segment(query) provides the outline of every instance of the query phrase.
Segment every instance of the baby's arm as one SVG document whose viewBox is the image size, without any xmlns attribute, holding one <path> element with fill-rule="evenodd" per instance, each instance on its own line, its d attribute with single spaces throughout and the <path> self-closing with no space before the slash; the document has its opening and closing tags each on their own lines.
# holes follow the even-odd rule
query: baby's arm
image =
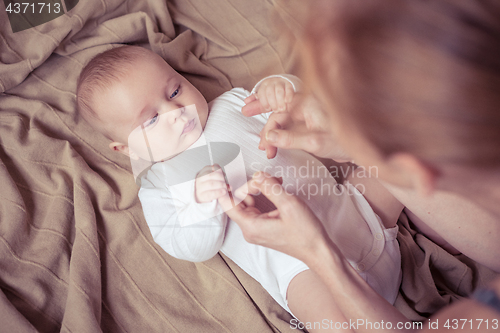
<svg viewBox="0 0 500 333">
<path fill-rule="evenodd" d="M 139 194 L 145 217 L 154 239 L 167 253 L 176 258 L 193 262 L 199 262 L 207 260 L 217 254 L 223 244 L 227 220 L 227 216 L 216 202 L 201 204 L 196 203 L 193 198 L 190 202 L 176 196 L 165 186 L 158 186 L 158 183 L 144 179 Z M 181 222 L 191 219 L 198 222 L 189 225 L 181 226 Z M 208 218 L 202 219 L 205 213 Z"/>
</svg>

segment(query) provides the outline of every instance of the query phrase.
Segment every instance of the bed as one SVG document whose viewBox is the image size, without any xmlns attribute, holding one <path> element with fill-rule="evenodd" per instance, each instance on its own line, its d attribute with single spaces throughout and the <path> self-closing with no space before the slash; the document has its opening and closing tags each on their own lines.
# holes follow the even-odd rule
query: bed
<svg viewBox="0 0 500 333">
<path fill-rule="evenodd" d="M 77 117 L 75 110 L 76 81 L 83 66 L 95 55 L 117 45 L 132 44 L 147 47 L 160 55 L 200 90 L 209 101 L 233 87 L 251 88 L 260 79 L 269 74 L 298 72 L 297 47 L 289 34 L 285 39 L 280 31 L 285 25 L 298 32 L 300 25 L 292 13 L 298 1 L 276 3 L 270 0 L 171 0 L 165 1 L 88 0 L 64 2 L 67 13 L 38 26 L 13 33 L 4 7 L 9 1 L 0 5 L 0 332 L 7 332 L 281 332 L 298 332 L 290 324 L 291 317 L 253 280 L 222 254 L 202 263 L 190 263 L 172 258 L 154 243 L 144 220 L 129 160 L 109 150 L 105 139 Z M 403 285 L 395 305 L 412 320 L 421 320 L 441 307 L 466 295 L 492 278 L 493 273 L 463 256 L 451 256 L 414 231 L 410 222 L 402 214 L 399 238 L 403 259 Z"/>
</svg>

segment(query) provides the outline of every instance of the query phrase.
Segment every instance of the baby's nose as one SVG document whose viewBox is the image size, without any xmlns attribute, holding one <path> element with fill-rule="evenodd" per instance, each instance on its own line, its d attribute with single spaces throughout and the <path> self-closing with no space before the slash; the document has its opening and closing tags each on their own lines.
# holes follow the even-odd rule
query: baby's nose
<svg viewBox="0 0 500 333">
<path fill-rule="evenodd" d="M 177 120 L 182 119 L 185 113 L 185 109 L 184 107 L 180 107 L 178 108 L 173 110 L 169 112 L 169 118 L 170 118 L 172 122 L 176 122 Z"/>
<path fill-rule="evenodd" d="M 185 112 L 185 108 L 183 106 L 179 106 L 179 107 L 172 111 L 175 115 L 177 117 L 182 116 Z"/>
<path fill-rule="evenodd" d="M 183 107 L 181 107 L 175 110 L 175 117 L 177 118 L 181 118 L 185 113 L 185 108 Z"/>
</svg>

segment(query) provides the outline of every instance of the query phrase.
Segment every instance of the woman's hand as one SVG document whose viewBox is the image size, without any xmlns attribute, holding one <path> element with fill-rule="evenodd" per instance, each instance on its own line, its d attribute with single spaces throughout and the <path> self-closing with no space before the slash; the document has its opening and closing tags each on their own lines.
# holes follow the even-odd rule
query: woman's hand
<svg viewBox="0 0 500 333">
<path fill-rule="evenodd" d="M 268 122 L 260 133 L 261 139 L 258 149 L 265 150 L 268 158 L 274 158 L 277 152 L 277 148 L 292 149 L 301 149 L 319 157 L 330 158 L 339 162 L 345 162 L 350 161 L 349 157 L 337 143 L 328 120 L 317 101 L 312 96 L 305 99 L 296 99 L 290 104 L 284 112 L 274 112 L 269 118 Z M 248 98 L 244 101 L 248 104 L 242 108 L 242 113 L 246 116 L 253 116 L 265 112 L 258 100 Z"/>
<path fill-rule="evenodd" d="M 370 322 L 391 322 L 394 329 L 398 322 L 403 322 L 409 321 L 389 303 L 372 289 L 347 261 L 340 251 L 328 236 L 322 224 L 305 203 L 295 196 L 285 192 L 278 179 L 274 178 L 267 174 L 259 171 L 247 185 L 248 190 L 236 191 L 235 195 L 242 195 L 246 193 L 255 195 L 261 192 L 278 208 L 270 213 L 261 213 L 254 205 L 254 201 L 251 195 L 247 196 L 240 204 L 233 208 L 225 210 L 229 217 L 239 225 L 245 238 L 248 242 L 272 248 L 292 256 L 302 261 L 313 271 L 318 275 L 339 306 L 338 310 L 351 322 L 357 322 L 360 318 Z M 231 208 L 229 199 L 221 198 L 218 202 Z"/>
<path fill-rule="evenodd" d="M 244 186 L 245 191 L 235 190 L 234 195 L 244 200 L 232 209 L 228 198 L 221 198 L 219 201 L 230 218 L 240 226 L 246 240 L 251 243 L 271 248 L 295 257 L 309 265 L 314 264 L 315 258 L 321 258 L 318 254 L 328 248 L 328 236 L 321 223 L 305 203 L 295 196 L 287 193 L 281 185 L 279 180 L 263 172 L 259 172 Z M 255 207 L 252 196 L 245 196 L 247 192 L 251 195 L 256 195 L 260 192 L 273 202 L 277 209 L 267 213 L 262 213 Z"/>
</svg>

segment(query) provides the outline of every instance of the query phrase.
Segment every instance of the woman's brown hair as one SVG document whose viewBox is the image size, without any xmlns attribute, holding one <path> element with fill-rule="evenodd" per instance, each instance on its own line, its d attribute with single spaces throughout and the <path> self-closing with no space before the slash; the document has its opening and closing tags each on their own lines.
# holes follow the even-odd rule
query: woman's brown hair
<svg viewBox="0 0 500 333">
<path fill-rule="evenodd" d="M 306 68 L 316 85 L 320 84 L 330 94 L 329 98 L 343 123 L 353 125 L 386 156 L 396 152 L 408 152 L 431 164 L 450 163 L 483 167 L 500 167 L 500 1 L 495 0 L 318 0 L 311 3 L 311 10 L 304 34 Z"/>
</svg>

